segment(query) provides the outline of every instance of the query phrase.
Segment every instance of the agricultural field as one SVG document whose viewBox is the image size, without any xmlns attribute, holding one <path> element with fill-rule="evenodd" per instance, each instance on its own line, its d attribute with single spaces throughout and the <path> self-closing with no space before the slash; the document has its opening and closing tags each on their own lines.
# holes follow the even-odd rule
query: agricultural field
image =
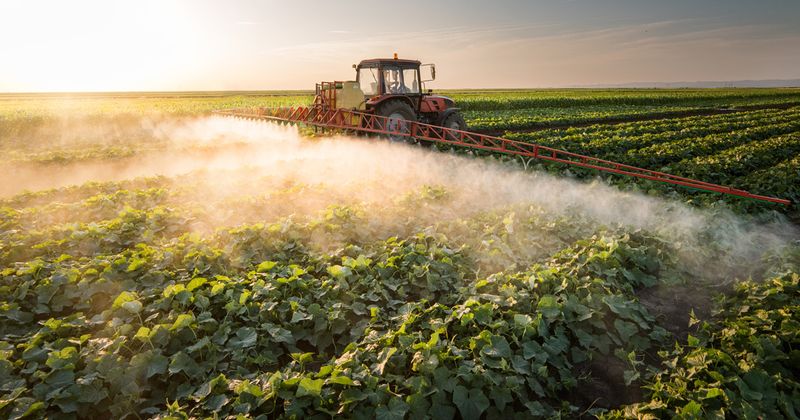
<svg viewBox="0 0 800 420">
<path fill-rule="evenodd" d="M 39 95 L 0 95 L 0 143 L 3 172 L 0 201 L 0 418 L 377 418 L 384 419 L 605 418 L 797 418 L 800 414 L 800 167 L 800 89 L 578 90 L 444 91 L 460 105 L 471 129 L 792 200 L 792 206 L 769 204 L 507 156 L 352 137 L 210 115 L 213 109 L 307 104 L 310 92 Z"/>
</svg>

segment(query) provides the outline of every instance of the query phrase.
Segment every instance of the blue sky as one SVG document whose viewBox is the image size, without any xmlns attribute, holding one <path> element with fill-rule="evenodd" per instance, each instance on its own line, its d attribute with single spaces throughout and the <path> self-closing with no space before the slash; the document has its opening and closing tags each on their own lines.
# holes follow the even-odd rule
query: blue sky
<svg viewBox="0 0 800 420">
<path fill-rule="evenodd" d="M 493 87 L 548 87 L 639 82 L 800 78 L 800 1 L 778 0 L 747 1 L 737 0 L 654 0 L 456 1 L 316 1 L 198 0 L 76 1 L 6 0 L 0 4 L 0 91 L 161 90 L 270 89 L 311 88 L 316 81 L 353 78 L 351 64 L 363 58 L 398 54 L 438 64 L 438 88 Z"/>
</svg>

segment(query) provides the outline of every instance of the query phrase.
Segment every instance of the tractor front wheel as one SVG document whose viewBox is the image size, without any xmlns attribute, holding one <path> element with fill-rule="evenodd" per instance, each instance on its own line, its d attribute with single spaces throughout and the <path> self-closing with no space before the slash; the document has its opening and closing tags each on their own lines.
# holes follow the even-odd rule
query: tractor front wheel
<svg viewBox="0 0 800 420">
<path fill-rule="evenodd" d="M 458 130 L 464 131 L 467 127 L 466 123 L 463 117 L 460 112 L 453 112 L 444 119 L 442 123 L 442 127 Z"/>
<path fill-rule="evenodd" d="M 416 115 L 411 107 L 406 102 L 398 100 L 392 100 L 384 103 L 377 109 L 377 114 L 387 118 L 384 121 L 384 129 L 393 133 L 388 135 L 389 139 L 393 141 L 411 141 L 410 133 L 411 129 L 411 123 L 416 121 Z"/>
</svg>

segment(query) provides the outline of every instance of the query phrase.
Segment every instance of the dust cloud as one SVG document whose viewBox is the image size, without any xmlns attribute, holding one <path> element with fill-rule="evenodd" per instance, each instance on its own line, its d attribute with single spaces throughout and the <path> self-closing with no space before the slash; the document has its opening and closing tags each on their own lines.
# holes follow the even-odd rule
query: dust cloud
<svg viewBox="0 0 800 420">
<path fill-rule="evenodd" d="M 0 190 L 0 196 L 9 196 L 23 191 L 60 187 L 92 181 L 111 181 L 160 175 L 193 180 L 202 184 L 197 193 L 204 199 L 219 204 L 240 194 L 264 195 L 280 186 L 323 186 L 309 191 L 307 198 L 284 204 L 286 214 L 311 213 L 337 203 L 370 205 L 395 202 L 400 198 L 427 186 L 441 187 L 448 195 L 446 202 L 433 210 L 425 209 L 406 228 L 423 229 L 432 224 L 469 217 L 488 211 L 534 206 L 541 216 L 552 219 L 568 218 L 592 227 L 583 234 L 589 234 L 602 226 L 623 227 L 627 230 L 651 232 L 662 238 L 676 250 L 688 273 L 704 278 L 741 277 L 748 275 L 747 269 L 767 255 L 777 253 L 800 238 L 794 226 L 778 217 L 768 223 L 753 223 L 724 210 L 700 210 L 677 202 L 619 190 L 600 182 L 578 182 L 537 172 L 523 171 L 510 165 L 371 138 L 332 137 L 303 139 L 295 128 L 267 123 L 216 117 L 143 125 L 153 140 L 171 144 L 167 148 L 130 157 L 96 162 L 79 162 L 57 165 L 19 164 L 7 174 Z M 396 213 L 389 212 L 381 214 L 366 214 L 367 220 L 388 228 L 380 231 L 389 235 L 398 222 Z M 538 257 L 555 250 L 532 243 L 529 248 L 542 248 L 529 256 Z M 542 231 L 541 242 L 547 242 L 546 233 Z"/>
</svg>

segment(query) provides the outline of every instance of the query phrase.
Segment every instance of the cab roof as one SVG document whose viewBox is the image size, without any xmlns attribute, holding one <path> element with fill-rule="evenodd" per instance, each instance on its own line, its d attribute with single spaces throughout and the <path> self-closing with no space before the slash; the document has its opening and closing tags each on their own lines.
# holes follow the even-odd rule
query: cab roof
<svg viewBox="0 0 800 420">
<path fill-rule="evenodd" d="M 389 65 L 394 64 L 404 66 L 420 66 L 421 62 L 417 60 L 400 59 L 388 58 L 376 58 L 372 59 L 365 59 L 360 62 L 359 67 L 369 66 L 384 65 Z"/>
</svg>

